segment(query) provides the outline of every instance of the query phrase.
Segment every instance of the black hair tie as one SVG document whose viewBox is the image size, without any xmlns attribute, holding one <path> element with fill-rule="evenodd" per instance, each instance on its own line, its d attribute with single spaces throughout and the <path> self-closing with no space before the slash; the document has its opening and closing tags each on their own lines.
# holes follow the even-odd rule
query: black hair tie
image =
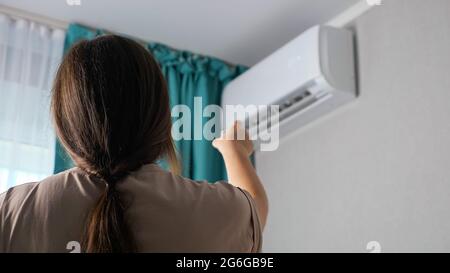
<svg viewBox="0 0 450 273">
<path fill-rule="evenodd" d="M 109 175 L 104 175 L 103 174 L 102 179 L 106 185 L 107 189 L 107 197 L 109 197 L 117 193 L 116 188 L 116 186 L 117 182 L 123 177 L 120 175 L 115 175 L 107 174 Z"/>
<path fill-rule="evenodd" d="M 107 191 L 107 197 L 108 197 L 112 196 L 117 193 L 115 186 L 116 183 L 106 183 Z"/>
<path fill-rule="evenodd" d="M 129 172 L 123 171 L 117 171 L 115 172 L 108 169 L 97 171 L 95 176 L 96 176 L 102 181 L 105 183 L 106 189 L 107 197 L 111 197 L 111 196 L 116 194 L 117 193 L 116 189 L 116 185 L 118 181 L 125 177 L 128 173 Z"/>
</svg>

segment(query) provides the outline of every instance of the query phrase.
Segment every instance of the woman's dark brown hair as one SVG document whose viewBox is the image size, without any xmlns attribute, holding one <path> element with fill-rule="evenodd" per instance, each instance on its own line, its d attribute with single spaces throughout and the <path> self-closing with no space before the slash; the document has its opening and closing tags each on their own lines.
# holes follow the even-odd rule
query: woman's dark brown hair
<svg viewBox="0 0 450 273">
<path fill-rule="evenodd" d="M 52 100 L 52 113 L 58 137 L 76 165 L 98 181 L 103 181 L 106 185 L 105 190 L 88 216 L 82 246 L 85 252 L 128 252 L 136 250 L 130 231 L 124 218 L 124 206 L 115 187 L 126 175 L 145 164 L 152 163 L 163 157 L 167 158 L 174 171 L 178 170 L 176 156 L 171 135 L 171 119 L 168 93 L 163 76 L 157 64 L 149 52 L 139 44 L 129 39 L 113 35 L 107 35 L 88 41 L 79 42 L 67 53 L 58 70 L 53 89 Z"/>
</svg>

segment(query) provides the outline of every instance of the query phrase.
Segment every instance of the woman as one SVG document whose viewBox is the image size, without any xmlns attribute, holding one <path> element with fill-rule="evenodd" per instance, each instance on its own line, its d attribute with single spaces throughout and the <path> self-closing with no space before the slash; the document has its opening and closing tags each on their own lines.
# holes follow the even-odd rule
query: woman
<svg viewBox="0 0 450 273">
<path fill-rule="evenodd" d="M 266 220 L 268 208 L 266 193 L 249 160 L 253 148 L 249 140 L 233 140 L 234 130 L 242 130 L 237 124 L 223 136 L 212 143 L 221 153 L 225 162 L 230 183 L 220 182 L 213 184 L 192 181 L 176 175 L 177 161 L 171 134 L 171 120 L 167 87 L 157 64 L 150 54 L 139 44 L 123 37 L 109 35 L 81 42 L 72 48 L 65 57 L 57 73 L 52 94 L 52 113 L 57 135 L 75 163 L 77 167 L 47 178 L 40 182 L 21 185 L 11 189 L 0 196 L 0 252 L 66 252 L 79 243 L 83 252 L 197 252 L 220 251 L 256 252 L 261 250 L 261 234 Z M 165 171 L 154 163 L 165 157 L 172 166 L 172 172 Z"/>
</svg>

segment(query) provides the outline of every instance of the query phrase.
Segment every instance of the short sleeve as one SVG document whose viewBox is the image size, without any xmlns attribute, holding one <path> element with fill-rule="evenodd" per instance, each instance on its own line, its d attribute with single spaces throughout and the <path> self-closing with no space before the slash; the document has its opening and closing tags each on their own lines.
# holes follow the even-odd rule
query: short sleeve
<svg viewBox="0 0 450 273">
<path fill-rule="evenodd" d="M 234 186 L 227 182 L 217 182 L 206 186 L 207 182 L 202 185 L 210 189 L 203 192 L 203 203 L 201 206 L 203 215 L 207 216 L 209 222 L 208 227 L 216 230 L 215 237 L 227 251 L 229 250 L 243 252 L 260 252 L 262 247 L 262 231 L 257 208 L 256 203 L 250 194 L 245 190 Z"/>
<path fill-rule="evenodd" d="M 251 222 L 253 233 L 253 247 L 251 252 L 261 252 L 262 246 L 262 229 L 259 218 L 258 211 L 256 205 L 256 204 L 253 198 L 246 190 L 239 188 L 238 188 L 245 196 L 250 206 L 251 214 Z"/>
</svg>

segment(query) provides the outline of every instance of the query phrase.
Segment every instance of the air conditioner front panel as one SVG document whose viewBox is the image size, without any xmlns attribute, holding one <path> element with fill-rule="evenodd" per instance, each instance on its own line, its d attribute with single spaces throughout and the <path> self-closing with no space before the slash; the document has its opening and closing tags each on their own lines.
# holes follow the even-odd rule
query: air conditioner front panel
<svg viewBox="0 0 450 273">
<path fill-rule="evenodd" d="M 321 69 L 319 60 L 319 26 L 309 30 L 302 35 L 293 40 L 251 68 L 243 74 L 228 84 L 224 91 L 222 99 L 222 104 L 263 105 L 268 105 L 273 104 L 281 98 L 287 96 L 321 75 Z"/>
</svg>

